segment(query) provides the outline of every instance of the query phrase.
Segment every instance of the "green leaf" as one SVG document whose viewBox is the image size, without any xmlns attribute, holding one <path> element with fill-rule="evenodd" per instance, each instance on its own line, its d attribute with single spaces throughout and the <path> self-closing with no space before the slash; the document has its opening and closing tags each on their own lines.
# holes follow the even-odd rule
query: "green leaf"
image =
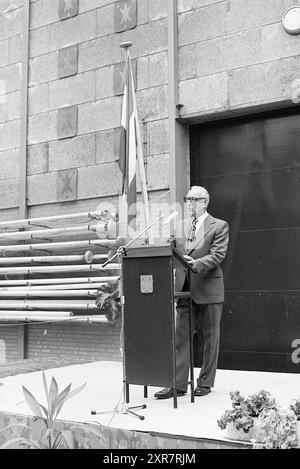
<svg viewBox="0 0 300 469">
<path fill-rule="evenodd" d="M 24 390 L 26 391 L 29 396 L 31 396 L 31 400 L 32 398 L 36 403 L 43 411 L 47 419 L 48 415 L 48 411 L 45 406 L 44 406 L 36 400 L 32 394 L 28 391 L 28 389 L 23 386 L 23 393 L 26 400 L 24 401 L 19 402 L 17 405 L 19 405 L 25 402 L 27 403 L 33 412 L 36 418 L 42 419 L 45 423 L 47 422 L 45 418 L 44 418 L 39 410 L 36 413 L 36 409 L 34 410 L 31 408 L 25 394 Z"/>
<path fill-rule="evenodd" d="M 76 395 L 82 391 L 82 390 L 86 385 L 86 383 L 83 384 L 83 385 L 78 388 L 75 389 L 67 395 L 64 399 L 65 400 L 61 402 L 60 405 L 57 406 L 56 416 L 58 415 L 64 403 L 68 400 Z M 70 385 L 71 387 L 71 384 Z"/>
<path fill-rule="evenodd" d="M 49 398 L 50 402 L 52 402 L 56 399 L 58 392 L 58 386 L 56 381 L 54 377 L 52 377 L 51 383 L 49 391 Z"/>
<path fill-rule="evenodd" d="M 66 430 L 61 432 L 65 445 L 67 449 L 78 449 L 78 441 L 73 432 L 69 430 Z"/>
<path fill-rule="evenodd" d="M 105 305 L 105 304 L 110 297 L 111 295 L 108 293 L 101 293 L 99 297 L 97 298 L 96 303 L 96 304 L 99 309 L 103 309 Z"/>
<path fill-rule="evenodd" d="M 23 393 L 27 404 L 34 414 L 35 415 L 38 417 L 44 418 L 43 417 L 40 405 L 34 397 L 30 392 L 25 386 L 22 386 L 23 389 Z"/>
<path fill-rule="evenodd" d="M 37 401 L 38 404 L 44 412 L 47 418 L 48 415 L 48 411 L 47 408 Z M 21 401 L 17 403 L 16 406 L 18 406 L 22 404 L 27 403 L 26 401 Z M 38 416 L 35 417 L 39 418 Z"/>
<path fill-rule="evenodd" d="M 58 415 L 63 405 L 66 400 L 69 393 L 71 389 L 71 382 L 57 397 L 53 405 L 54 411 L 54 417 L 55 419 Z"/>
<path fill-rule="evenodd" d="M 45 437 L 46 439 L 50 437 L 51 437 L 55 436 L 53 434 L 53 430 L 51 429 L 47 429 L 45 433 Z"/>
<path fill-rule="evenodd" d="M 56 441 L 55 432 L 53 428 L 48 428 L 46 432 L 45 433 L 44 438 L 47 442 L 47 445 L 48 449 L 54 449 L 54 442 Z"/>
<path fill-rule="evenodd" d="M 58 393 L 58 386 L 56 381 L 54 377 L 52 377 L 52 378 L 49 391 L 49 402 L 48 425 L 51 426 L 52 426 L 52 424 L 54 416 L 54 403 Z"/>
<path fill-rule="evenodd" d="M 47 419 L 48 417 L 48 411 L 46 407 L 40 403 L 38 402 L 39 405 L 43 411 L 46 417 Z"/>
<path fill-rule="evenodd" d="M 44 388 L 47 401 L 48 406 L 49 408 L 49 396 L 48 387 L 45 374 L 44 371 L 42 372 L 43 382 Z"/>
<path fill-rule="evenodd" d="M 84 383 L 83 385 L 75 389 L 71 392 L 69 394 L 66 399 L 66 401 L 73 397 L 82 391 L 85 387 L 87 383 Z"/>
<path fill-rule="evenodd" d="M 63 438 L 61 434 L 61 431 L 56 437 L 53 444 L 52 449 L 58 449 L 61 445 L 62 441 L 63 443 Z"/>
</svg>

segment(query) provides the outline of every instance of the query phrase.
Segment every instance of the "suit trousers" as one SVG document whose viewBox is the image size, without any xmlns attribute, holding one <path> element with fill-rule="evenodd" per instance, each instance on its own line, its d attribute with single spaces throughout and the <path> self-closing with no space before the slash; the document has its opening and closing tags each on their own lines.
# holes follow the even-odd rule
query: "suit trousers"
<svg viewBox="0 0 300 469">
<path fill-rule="evenodd" d="M 198 386 L 214 387 L 214 384 L 219 354 L 220 332 L 220 324 L 221 320 L 223 303 L 205 304 L 196 304 L 193 300 L 192 305 L 192 333 L 194 334 L 201 329 L 204 341 L 203 360 L 201 370 L 197 382 Z M 176 380 L 178 384 L 177 388 L 186 391 L 188 378 L 189 374 L 189 362 L 190 364 L 189 354 L 190 350 L 189 345 L 189 300 L 185 299 L 179 299 L 176 308 L 177 313 L 176 320 Z"/>
</svg>

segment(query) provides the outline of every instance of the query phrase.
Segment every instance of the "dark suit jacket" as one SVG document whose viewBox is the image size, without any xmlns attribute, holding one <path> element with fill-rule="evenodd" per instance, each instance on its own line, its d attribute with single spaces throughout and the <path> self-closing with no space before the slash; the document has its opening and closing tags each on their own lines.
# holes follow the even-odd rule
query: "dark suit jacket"
<svg viewBox="0 0 300 469">
<path fill-rule="evenodd" d="M 224 289 L 223 276 L 221 264 L 226 255 L 229 241 L 229 228 L 227 222 L 208 215 L 204 222 L 197 232 L 196 238 L 188 249 L 188 238 L 190 229 L 191 219 L 186 219 L 179 222 L 176 228 L 175 237 L 177 250 L 183 255 L 188 255 L 197 261 L 196 266 L 197 273 L 191 273 L 191 292 L 194 302 L 198 304 L 207 304 L 224 302 Z M 187 272 L 184 268 L 176 270 L 175 291 L 182 291 L 183 286 L 186 278 Z"/>
</svg>

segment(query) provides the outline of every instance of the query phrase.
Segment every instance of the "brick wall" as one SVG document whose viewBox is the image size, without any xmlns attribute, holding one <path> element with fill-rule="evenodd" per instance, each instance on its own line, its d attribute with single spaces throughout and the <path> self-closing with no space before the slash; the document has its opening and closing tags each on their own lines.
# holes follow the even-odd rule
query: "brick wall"
<svg viewBox="0 0 300 469">
<path fill-rule="evenodd" d="M 6 326 L 4 327 L 0 327 L 0 365 L 7 362 L 14 361 L 18 359 L 18 346 L 17 348 L 18 340 L 18 328 L 13 326 Z"/>
<path fill-rule="evenodd" d="M 95 360 L 113 360 L 118 361 L 121 359 L 120 352 L 120 324 L 115 326 L 78 324 L 68 325 L 61 325 L 49 324 L 47 325 L 34 325 L 28 327 L 28 340 L 27 351 L 29 359 L 37 359 L 49 356 L 53 356 L 76 357 L 80 359 Z"/>
<path fill-rule="evenodd" d="M 117 361 L 121 360 L 120 347 L 120 322 L 115 326 L 101 325 L 74 324 L 62 325 L 52 324 L 34 325 L 28 326 L 27 345 L 27 359 L 39 360 L 43 358 L 56 357 L 74 358 L 88 360 L 104 360 L 108 361 L 112 360 Z M 0 327 L 0 365 L 6 363 L 18 360 L 19 359 L 17 350 L 19 326 L 10 326 L 8 327 Z"/>
</svg>

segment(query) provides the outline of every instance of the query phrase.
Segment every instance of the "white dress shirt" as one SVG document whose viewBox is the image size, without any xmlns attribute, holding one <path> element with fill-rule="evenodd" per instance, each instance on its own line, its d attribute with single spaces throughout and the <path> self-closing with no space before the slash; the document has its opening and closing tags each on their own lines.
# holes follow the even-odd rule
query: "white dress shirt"
<svg viewBox="0 0 300 469">
<path fill-rule="evenodd" d="M 199 217 L 198 218 L 196 226 L 195 233 L 196 234 L 204 222 L 208 215 L 208 212 L 207 211 Z"/>
</svg>

